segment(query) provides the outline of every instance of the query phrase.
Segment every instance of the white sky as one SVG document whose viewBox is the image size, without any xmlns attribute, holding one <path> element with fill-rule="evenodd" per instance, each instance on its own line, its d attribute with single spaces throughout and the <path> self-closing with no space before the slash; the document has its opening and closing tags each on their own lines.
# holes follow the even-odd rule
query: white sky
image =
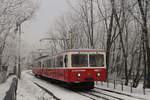
<svg viewBox="0 0 150 100">
<path fill-rule="evenodd" d="M 23 40 L 27 41 L 27 43 L 31 44 L 29 45 L 38 44 L 40 39 L 44 37 L 46 32 L 47 32 L 52 28 L 50 27 L 54 27 L 54 24 L 57 18 L 67 12 L 69 7 L 66 0 L 40 0 L 40 7 L 36 13 L 34 17 L 31 21 L 27 22 L 25 22 L 22 26 L 22 32 L 23 30 L 22 36 Z"/>
</svg>

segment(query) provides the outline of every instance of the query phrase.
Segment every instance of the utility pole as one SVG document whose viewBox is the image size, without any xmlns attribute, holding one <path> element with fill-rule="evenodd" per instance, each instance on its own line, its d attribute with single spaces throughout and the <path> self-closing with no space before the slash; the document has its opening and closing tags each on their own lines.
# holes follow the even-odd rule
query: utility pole
<svg viewBox="0 0 150 100">
<path fill-rule="evenodd" d="M 69 31 L 70 35 L 70 49 L 72 49 L 72 29 Z"/>
<path fill-rule="evenodd" d="M 19 40 L 18 43 L 19 41 L 18 46 L 18 78 L 21 79 L 21 24 L 18 24 L 19 32 Z"/>
<path fill-rule="evenodd" d="M 93 24 L 94 26 L 93 22 L 93 18 L 94 20 L 93 15 L 93 0 L 91 0 L 91 38 L 90 36 L 91 40 L 90 38 L 90 44 L 91 44 L 90 48 L 94 48 L 94 40 L 93 42 L 94 38 L 93 36 L 94 32 L 94 29 Z"/>
</svg>

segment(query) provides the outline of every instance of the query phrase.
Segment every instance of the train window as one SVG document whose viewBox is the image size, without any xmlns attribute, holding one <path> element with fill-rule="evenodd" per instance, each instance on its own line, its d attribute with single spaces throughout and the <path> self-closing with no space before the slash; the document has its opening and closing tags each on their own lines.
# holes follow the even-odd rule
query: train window
<svg viewBox="0 0 150 100">
<path fill-rule="evenodd" d="M 58 56 L 56 60 L 56 67 L 63 67 L 63 56 Z"/>
<path fill-rule="evenodd" d="M 51 67 L 51 59 L 48 59 L 46 62 L 46 67 Z"/>
<path fill-rule="evenodd" d="M 52 67 L 55 67 L 55 58 L 53 58 L 52 61 Z"/>
<path fill-rule="evenodd" d="M 38 67 L 41 67 L 41 62 L 39 61 L 38 63 Z"/>
<path fill-rule="evenodd" d="M 88 65 L 88 55 L 82 54 L 83 55 L 79 55 L 73 54 L 72 57 L 72 67 L 87 67 Z"/>
<path fill-rule="evenodd" d="M 52 67 L 51 64 L 51 59 L 49 59 L 49 62 L 48 67 Z"/>
<path fill-rule="evenodd" d="M 68 63 L 68 56 L 66 54 L 64 60 L 65 67 L 67 67 Z"/>
<path fill-rule="evenodd" d="M 100 54 L 91 54 L 93 55 L 89 55 L 90 68 L 91 67 L 103 67 L 104 65 L 104 55 Z"/>
<path fill-rule="evenodd" d="M 45 65 L 43 63 L 42 65 L 43 69 Z"/>
<path fill-rule="evenodd" d="M 45 66 L 46 65 L 45 67 L 49 67 L 49 60 L 46 60 Z"/>
</svg>

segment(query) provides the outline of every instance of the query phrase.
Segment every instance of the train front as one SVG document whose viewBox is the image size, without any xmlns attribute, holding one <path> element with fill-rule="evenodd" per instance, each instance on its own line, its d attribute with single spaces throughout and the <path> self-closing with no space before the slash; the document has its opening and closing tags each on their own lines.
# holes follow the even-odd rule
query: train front
<svg viewBox="0 0 150 100">
<path fill-rule="evenodd" d="M 68 79 L 68 81 L 72 83 L 73 84 L 77 85 L 82 86 L 82 85 L 86 87 L 94 88 L 94 82 L 97 81 L 106 81 L 106 56 L 104 51 L 100 51 L 94 50 L 90 51 L 91 50 L 87 51 L 75 51 L 70 53 L 70 69 L 69 67 L 67 74 L 66 72 Z"/>
</svg>

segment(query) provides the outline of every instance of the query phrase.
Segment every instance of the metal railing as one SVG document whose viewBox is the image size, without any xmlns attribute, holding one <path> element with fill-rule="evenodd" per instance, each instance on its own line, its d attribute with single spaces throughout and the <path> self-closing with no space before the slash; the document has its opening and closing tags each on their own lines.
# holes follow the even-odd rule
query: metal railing
<svg viewBox="0 0 150 100">
<path fill-rule="evenodd" d="M 113 89 L 116 89 L 116 86 L 119 85 L 121 86 L 121 90 L 124 91 L 124 87 L 127 85 L 124 85 L 125 81 L 121 80 L 116 80 L 110 79 L 106 81 L 107 88 L 111 87 L 110 86 L 110 82 L 111 84 L 112 82 L 113 86 L 112 85 Z M 137 89 L 132 87 L 133 86 L 133 82 L 127 82 L 129 83 L 128 87 L 130 88 L 130 93 L 133 93 L 133 89 Z M 143 89 L 143 93 L 145 96 L 146 92 L 145 88 L 143 88 Z M 101 82 L 102 87 L 103 86 L 103 82 Z"/>
<path fill-rule="evenodd" d="M 16 95 L 17 89 L 18 79 L 17 78 L 13 78 L 11 85 L 9 89 L 6 93 L 5 98 L 4 96 L 4 100 L 16 100 Z"/>
<path fill-rule="evenodd" d="M 6 77 L 7 73 L 6 71 L 1 71 L 0 74 L 0 84 L 5 82 L 7 78 L 7 75 Z"/>
</svg>

